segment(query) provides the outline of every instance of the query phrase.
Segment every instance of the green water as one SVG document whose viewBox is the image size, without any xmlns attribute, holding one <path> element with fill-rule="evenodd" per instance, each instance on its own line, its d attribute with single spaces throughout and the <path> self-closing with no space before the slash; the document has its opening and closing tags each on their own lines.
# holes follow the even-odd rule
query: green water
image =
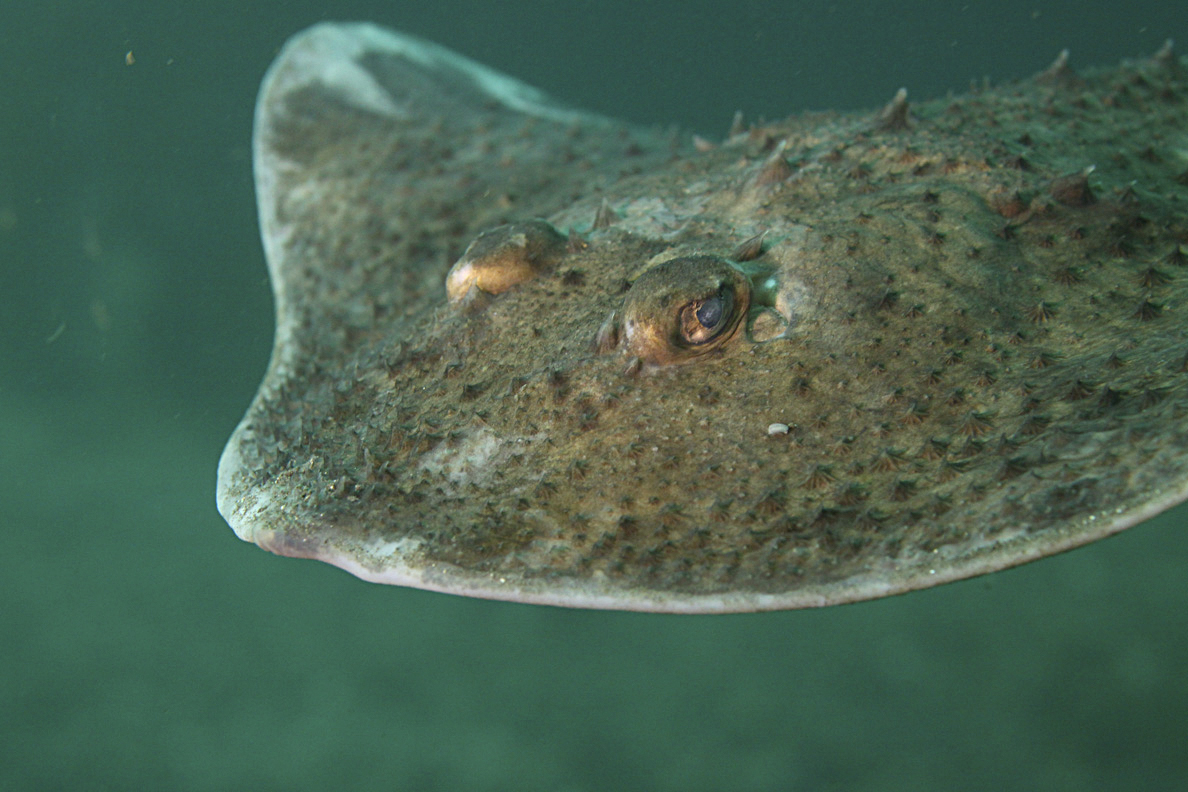
<svg viewBox="0 0 1188 792">
<path fill-rule="evenodd" d="M 1106 542 L 1016 570 L 893 599 L 819 611 L 697 618 L 572 611 L 484 602 L 365 584 L 325 565 L 277 558 L 237 540 L 214 510 L 215 461 L 263 375 L 271 342 L 271 301 L 256 231 L 249 159 L 251 113 L 258 80 L 284 37 L 321 18 L 369 19 L 434 39 L 595 110 L 722 135 L 735 109 L 774 118 L 804 108 L 878 106 L 903 84 L 917 97 L 964 89 L 972 78 L 1011 79 L 1042 68 L 1065 46 L 1076 63 L 1100 63 L 1155 50 L 1169 35 L 1188 45 L 1188 13 L 1181 2 L 1139 2 L 1086 14 L 1083 3 L 883 3 L 317 2 L 192 4 L 4 1 L 0 6 L 0 789 L 710 790 L 1181 789 L 1188 775 L 1187 511 L 1182 508 Z"/>
</svg>

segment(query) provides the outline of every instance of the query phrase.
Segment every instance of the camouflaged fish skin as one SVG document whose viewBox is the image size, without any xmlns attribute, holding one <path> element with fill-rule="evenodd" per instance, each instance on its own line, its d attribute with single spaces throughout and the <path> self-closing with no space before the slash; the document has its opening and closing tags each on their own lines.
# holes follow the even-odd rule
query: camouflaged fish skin
<svg viewBox="0 0 1188 792">
<path fill-rule="evenodd" d="M 1170 50 L 1110 69 L 1073 71 L 1065 55 L 1035 78 L 944 100 L 910 104 L 902 92 L 881 113 L 813 113 L 766 125 L 739 125 L 717 146 L 565 109 L 525 86 L 429 43 L 364 25 L 321 25 L 293 39 L 269 72 L 257 108 L 256 164 L 262 227 L 277 303 L 277 342 L 266 380 L 220 462 L 219 508 L 241 537 L 284 555 L 323 559 L 371 580 L 522 602 L 677 612 L 738 611 L 823 605 L 893 594 L 1015 565 L 1108 536 L 1184 499 L 1188 481 L 1188 89 L 1183 62 Z M 460 258 L 466 268 L 447 299 L 446 275 Z"/>
</svg>

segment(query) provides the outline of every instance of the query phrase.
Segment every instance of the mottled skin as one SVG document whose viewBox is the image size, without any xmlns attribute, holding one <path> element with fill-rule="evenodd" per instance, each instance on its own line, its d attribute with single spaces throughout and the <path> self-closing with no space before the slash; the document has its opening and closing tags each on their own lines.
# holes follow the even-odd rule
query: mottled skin
<svg viewBox="0 0 1188 792">
<path fill-rule="evenodd" d="M 1171 50 L 1118 69 L 1075 75 L 1063 60 L 1033 80 L 910 108 L 901 95 L 881 113 L 809 115 L 734 132 L 720 147 L 698 146 L 567 110 L 432 45 L 365 26 L 319 26 L 288 45 L 262 89 L 255 142 L 261 218 L 278 307 L 277 345 L 267 378 L 220 464 L 220 509 L 241 536 L 281 554 L 326 559 L 369 579 L 527 602 L 687 612 L 814 606 L 891 594 L 1010 566 L 1107 536 L 1185 498 L 1188 479 L 1188 255 L 1188 82 Z M 446 272 L 461 258 L 467 268 L 446 296 Z"/>
</svg>

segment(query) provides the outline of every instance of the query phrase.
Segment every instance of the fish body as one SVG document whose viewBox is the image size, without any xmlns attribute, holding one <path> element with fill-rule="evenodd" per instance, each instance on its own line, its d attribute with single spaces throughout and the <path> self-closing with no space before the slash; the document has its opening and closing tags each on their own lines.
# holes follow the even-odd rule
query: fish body
<svg viewBox="0 0 1188 792">
<path fill-rule="evenodd" d="M 435 45 L 368 25 L 324 24 L 292 39 L 261 87 L 254 145 L 261 225 L 277 306 L 276 349 L 263 385 L 219 463 L 219 508 L 240 536 L 283 555 L 323 559 L 370 580 L 522 602 L 677 612 L 716 612 L 818 606 L 894 594 L 1007 567 L 1084 544 L 1126 528 L 1188 497 L 1188 80 L 1170 45 L 1153 57 L 1078 75 L 1063 57 L 1035 78 L 940 101 L 909 104 L 903 91 L 878 113 L 812 113 L 765 125 L 736 124 L 718 145 L 571 110 L 518 82 Z"/>
</svg>

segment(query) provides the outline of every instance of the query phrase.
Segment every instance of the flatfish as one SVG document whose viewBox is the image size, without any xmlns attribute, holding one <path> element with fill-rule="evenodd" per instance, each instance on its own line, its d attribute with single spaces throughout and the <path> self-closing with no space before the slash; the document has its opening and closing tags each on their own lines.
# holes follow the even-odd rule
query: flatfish
<svg viewBox="0 0 1188 792">
<path fill-rule="evenodd" d="M 1135 524 L 1188 497 L 1188 79 L 1170 42 L 1155 55 L 1103 70 L 1073 70 L 1065 53 L 1036 77 L 937 101 L 910 102 L 902 90 L 883 109 L 857 114 L 811 113 L 772 123 L 735 122 L 721 141 L 634 126 L 564 106 L 532 88 L 434 44 L 365 24 L 321 24 L 291 39 L 267 73 L 258 101 L 253 152 L 261 228 L 276 305 L 276 342 L 265 380 L 219 462 L 218 507 L 239 536 L 278 554 L 329 561 L 367 580 L 519 602 L 671 612 L 746 611 L 828 605 L 890 595 L 997 570 L 1089 543 Z"/>
</svg>

